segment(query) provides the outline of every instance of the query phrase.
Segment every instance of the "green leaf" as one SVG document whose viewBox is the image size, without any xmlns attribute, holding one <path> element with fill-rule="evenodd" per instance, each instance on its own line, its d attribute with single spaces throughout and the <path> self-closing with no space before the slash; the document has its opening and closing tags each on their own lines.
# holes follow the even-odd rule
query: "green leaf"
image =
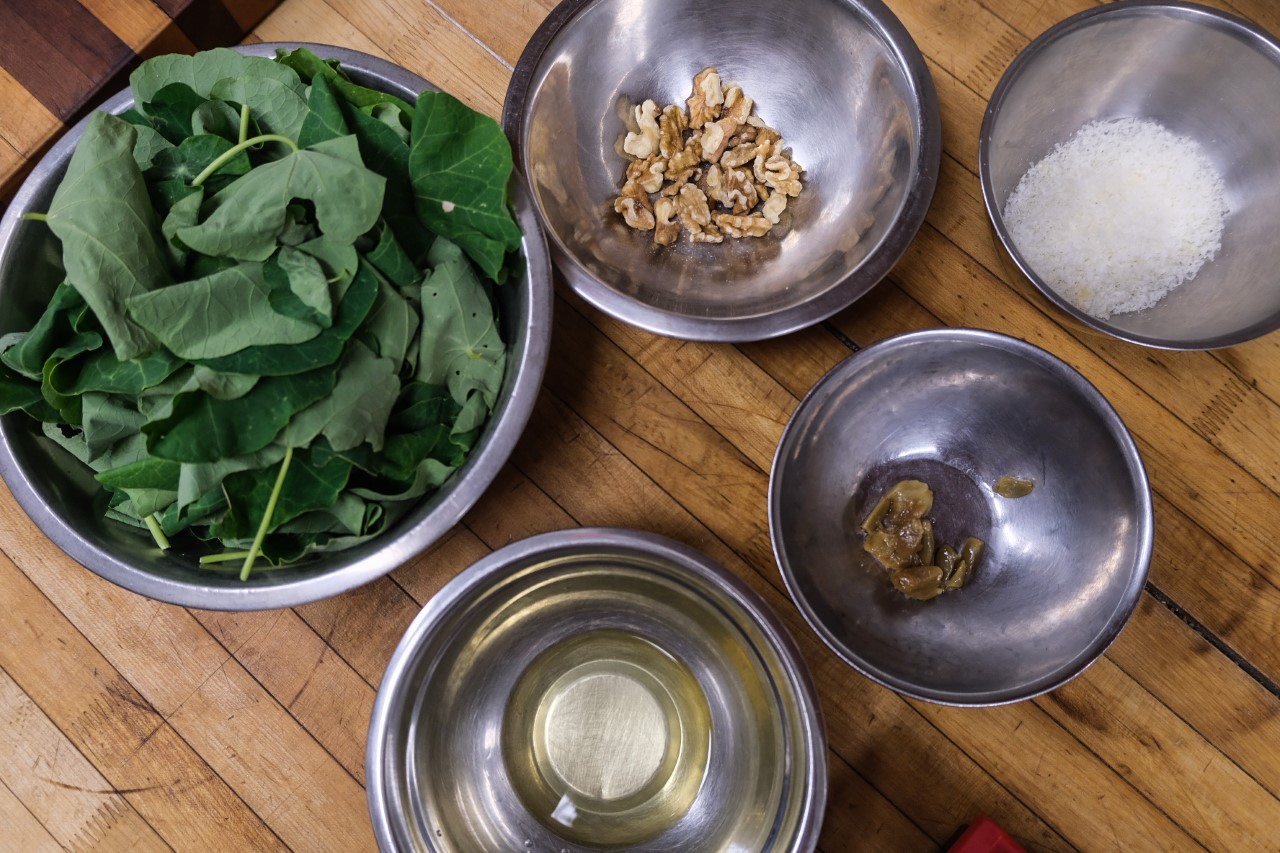
<svg viewBox="0 0 1280 853">
<path fill-rule="evenodd" d="M 379 294 L 372 311 L 361 332 L 361 338 L 380 356 L 391 360 L 394 372 L 398 373 L 404 363 L 420 322 L 418 309 L 407 300 L 390 284 L 383 280 L 379 284 Z"/>
<path fill-rule="evenodd" d="M 177 231 L 197 223 L 204 195 L 203 187 L 190 188 L 187 195 L 173 203 L 161 224 L 161 230 L 166 242 L 165 246 L 175 266 L 180 269 L 185 265 L 190 254 L 186 246 L 176 237 Z"/>
<path fill-rule="evenodd" d="M 317 77 L 324 77 L 346 101 L 358 107 L 368 107 L 380 104 L 390 104 L 398 107 L 407 115 L 412 113 L 412 106 L 402 99 L 388 93 L 367 88 L 351 82 L 344 77 L 337 68 L 337 63 L 322 60 L 306 48 L 298 48 L 291 52 L 277 51 L 276 62 L 294 69 L 301 79 L 308 81 L 314 86 Z"/>
<path fill-rule="evenodd" d="M 311 454 L 300 453 L 292 460 L 278 497 L 269 528 L 274 530 L 305 512 L 332 507 L 346 485 L 350 470 L 349 463 L 331 456 L 322 464 L 317 464 Z M 225 517 L 213 527 L 213 534 L 224 539 L 241 539 L 253 536 L 264 513 L 277 476 L 279 464 L 267 468 L 230 474 L 224 479 L 223 488 L 229 507 Z"/>
<path fill-rule="evenodd" d="M 362 158 L 367 166 L 387 179 L 382 215 L 402 247 L 416 263 L 421 264 L 435 236 L 419 220 L 409 168 L 409 147 L 401 137 L 384 123 L 348 104 L 344 108 L 344 113 L 358 141 Z"/>
<path fill-rule="evenodd" d="M 307 103 L 301 92 L 294 87 L 293 82 L 283 82 L 271 78 L 254 76 L 227 77 L 214 84 L 209 93 L 212 99 L 248 106 L 261 131 L 297 140 L 308 112 Z"/>
<path fill-rule="evenodd" d="M 349 281 L 356 271 L 359 263 L 359 256 L 353 244 L 340 242 L 323 235 L 298 245 L 298 249 L 320 260 L 330 279 Z"/>
<path fill-rule="evenodd" d="M 214 398 L 221 400 L 229 400 L 242 397 L 255 387 L 259 377 L 252 375 L 214 371 L 202 365 L 195 365 L 192 375 L 196 385 L 199 389 Z"/>
<path fill-rule="evenodd" d="M 57 410 L 50 406 L 44 398 L 39 385 L 15 373 L 4 366 L 0 366 L 0 416 L 21 410 L 37 420 L 58 422 L 62 418 Z"/>
<path fill-rule="evenodd" d="M 239 143 L 240 123 L 240 110 L 225 101 L 210 100 L 199 106 L 192 117 L 192 130 L 195 135 L 209 134 L 218 136 L 233 144 Z M 264 133 L 251 115 L 249 137 L 254 137 Z"/>
<path fill-rule="evenodd" d="M 143 424 L 142 431 L 147 436 L 147 449 L 152 455 L 181 462 L 213 462 L 221 458 L 252 453 L 267 447 L 294 414 L 330 393 L 335 383 L 336 367 L 330 366 L 304 373 L 281 377 L 264 377 L 247 395 L 231 400 L 219 400 L 201 391 L 182 392 L 175 396 L 169 416 Z"/>
<path fill-rule="evenodd" d="M 182 463 L 177 487 L 179 504 L 184 505 L 201 500 L 211 491 L 220 491 L 220 485 L 226 476 L 234 472 L 265 468 L 280 462 L 285 451 L 279 444 L 273 444 L 253 453 L 225 458 L 206 463 Z"/>
<path fill-rule="evenodd" d="M 157 344 L 153 337 L 126 317 L 125 302 L 130 298 L 168 284 L 170 280 L 158 222 L 141 173 L 132 153 L 137 134 L 131 125 L 106 113 L 94 113 L 70 160 L 66 175 L 54 194 L 48 214 L 48 226 L 62 242 L 67 281 L 78 290 L 99 320 L 118 357 L 123 360 L 151 351 Z"/>
<path fill-rule="evenodd" d="M 166 379 L 183 363 L 166 350 L 160 349 L 148 355 L 125 361 L 117 359 L 112 351 L 104 350 L 92 352 L 84 358 L 60 363 L 49 374 L 48 383 L 56 393 L 68 396 L 74 396 L 93 391 L 134 396 Z"/>
<path fill-rule="evenodd" d="M 432 260 L 436 265 L 421 287 L 422 327 L 416 379 L 427 384 L 445 385 L 458 404 L 465 404 L 470 394 L 478 391 L 490 410 L 495 403 L 505 370 L 506 350 L 498 332 L 491 302 L 471 267 L 455 246 L 439 239 L 432 251 Z"/>
<path fill-rule="evenodd" d="M 207 134 L 189 135 L 176 145 L 158 153 L 146 175 L 151 182 L 175 180 L 187 185 L 215 160 L 233 147 L 233 143 L 219 135 Z M 239 176 L 250 172 L 251 165 L 247 152 L 241 151 L 221 166 L 214 174 L 220 176 Z"/>
<path fill-rule="evenodd" d="M 307 111 L 302 81 L 292 69 L 266 58 L 244 56 L 225 47 L 189 55 L 162 55 L 143 62 L 131 75 L 130 82 L 136 103 L 145 105 L 153 100 L 161 89 L 175 83 L 184 84 L 201 97 L 247 104 L 269 131 L 295 138 Z"/>
<path fill-rule="evenodd" d="M 415 432 L 440 425 L 452 425 L 456 420 L 461 408 L 451 397 L 444 386 L 414 381 L 405 384 L 396 403 L 389 421 L 389 430 L 400 433 Z"/>
<path fill-rule="evenodd" d="M 31 379 L 40 380 L 45 362 L 60 343 L 74 333 L 71 327 L 71 315 L 84 306 L 85 302 L 76 289 L 64 282 L 56 287 L 42 315 L 28 332 L 5 336 L 0 342 L 0 361 L 13 370 Z"/>
<path fill-rule="evenodd" d="M 177 145 L 192 134 L 192 116 L 196 109 L 208 99 L 195 93 L 190 86 L 180 82 L 166 85 L 157 91 L 150 101 L 142 106 L 141 110 L 151 121 L 152 126 L 170 142 Z"/>
<path fill-rule="evenodd" d="M 506 191 L 514 167 L 509 141 L 496 121 L 472 110 L 447 93 L 424 92 L 418 99 L 413 122 L 409 169 L 420 218 L 428 228 L 458 244 L 491 280 L 498 280 L 506 252 L 518 249 L 522 235 L 508 209 Z"/>
<path fill-rule="evenodd" d="M 382 275 L 398 286 L 405 287 L 416 283 L 423 275 L 401 246 L 392 229 L 385 222 L 378 225 L 378 242 L 374 248 L 367 253 L 365 257 Z"/>
<path fill-rule="evenodd" d="M 381 449 L 387 421 L 401 386 L 395 374 L 395 364 L 391 360 L 379 357 L 358 341 L 352 341 L 348 346 L 332 393 L 297 414 L 281 434 L 283 444 L 298 447 L 306 447 L 319 435 L 323 434 L 332 448 L 341 452 L 366 442 L 375 450 Z"/>
<path fill-rule="evenodd" d="M 272 376 L 283 376 L 301 373 L 322 365 L 330 365 L 338 360 L 348 339 L 366 318 L 377 296 L 378 284 L 376 277 L 365 265 L 361 265 L 341 302 L 336 306 L 334 324 L 309 341 L 294 346 L 280 345 L 254 346 L 221 358 L 201 361 L 207 366 L 222 371 Z"/>
<path fill-rule="evenodd" d="M 385 179 L 361 165 L 356 138 L 348 136 L 322 143 L 273 162 L 262 164 L 213 197 L 217 208 L 202 224 L 178 230 L 178 237 L 191 248 L 206 255 L 234 257 L 242 260 L 263 261 L 271 255 L 288 222 L 287 207 L 296 197 L 313 201 L 321 231 L 337 241 L 351 243 L 375 225 L 381 208 Z"/>
<path fill-rule="evenodd" d="M 289 246 L 283 246 L 275 259 L 279 267 L 286 274 L 288 291 L 308 310 L 313 322 L 325 329 L 332 325 L 333 306 L 327 278 L 319 260 L 314 256 Z"/>
<path fill-rule="evenodd" d="M 150 331 L 173 353 L 185 359 L 211 359 L 237 352 L 251 346 L 302 343 L 315 337 L 321 331 L 316 325 L 279 314 L 272 310 L 261 264 L 243 264 L 238 267 L 188 282 L 183 282 L 130 299 L 127 304 L 130 317 L 140 326 Z"/>
<path fill-rule="evenodd" d="M 144 418 L 137 410 L 125 404 L 123 398 L 96 392 L 88 392 L 79 398 L 83 407 L 83 420 L 82 427 L 88 451 L 87 461 L 91 463 L 103 456 L 119 443 L 137 435 Z"/>
<path fill-rule="evenodd" d="M 77 332 L 48 356 L 42 368 L 41 377 L 41 392 L 45 400 L 58 411 L 64 422 L 71 424 L 80 424 L 83 416 L 80 397 L 64 395 L 58 392 L 51 382 L 51 376 L 62 364 L 75 360 L 82 354 L 95 350 L 102 346 L 102 338 L 97 332 Z"/>
<path fill-rule="evenodd" d="M 105 486 L 114 489 L 137 489 L 144 488 L 168 490 L 177 493 L 181 464 L 172 461 L 149 457 L 126 465 L 96 473 L 96 479 Z"/>
<path fill-rule="evenodd" d="M 302 125 L 297 142 L 299 146 L 305 148 L 327 140 L 349 135 L 350 131 L 344 119 L 340 105 L 330 84 L 324 76 L 314 78 L 308 93 L 307 102 L 309 111 Z"/>
<path fill-rule="evenodd" d="M 134 124 L 136 134 L 136 138 L 133 149 L 133 156 L 140 170 L 145 171 L 151 167 L 159 153 L 174 146 L 166 139 L 143 118 L 141 124 Z"/>
</svg>

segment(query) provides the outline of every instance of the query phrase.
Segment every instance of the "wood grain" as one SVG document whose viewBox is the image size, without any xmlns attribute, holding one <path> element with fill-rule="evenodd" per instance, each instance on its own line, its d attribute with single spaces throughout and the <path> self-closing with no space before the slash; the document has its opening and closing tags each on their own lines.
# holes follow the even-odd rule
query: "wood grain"
<svg viewBox="0 0 1280 853">
<path fill-rule="evenodd" d="M 1035 35 L 1093 0 L 897 0 L 890 5 L 924 51 L 940 97 L 945 147 L 939 185 L 926 224 L 885 283 L 830 321 L 781 339 L 731 347 L 656 337 L 600 314 L 558 283 L 551 359 L 534 414 L 508 465 L 466 519 L 435 546 L 383 578 L 342 596 L 291 610 L 236 614 L 189 610 L 151 602 L 96 578 L 64 557 L 0 488 L 0 771 L 0 847 L 17 849 L 372 850 L 365 800 L 365 732 L 381 674 L 410 622 L 450 578 L 496 548 L 536 533 L 588 524 L 652 530 L 697 547 L 738 575 L 774 609 L 795 638 L 818 686 L 826 720 L 830 785 L 821 850 L 935 851 L 977 814 L 988 813 L 1031 850 L 1280 850 L 1280 524 L 1280 340 L 1275 335 L 1215 353 L 1165 353 L 1104 339 L 1067 319 L 1007 267 L 993 241 L 977 178 L 977 137 L 986 101 L 1009 62 Z M 939 326 L 978 326 L 1021 337 L 1065 359 L 1108 397 L 1134 434 L 1151 478 L 1157 516 L 1156 548 L 1147 591 L 1125 631 L 1103 658 L 1066 686 L 1030 701 L 993 709 L 955 709 L 905 699 L 859 676 L 817 639 L 790 601 L 771 552 L 766 505 L 773 451 L 795 405 L 823 374 L 858 349 L 896 333 Z M 524 43 L 555 3 L 548 0 L 288 0 L 254 28 L 249 40 L 301 40 L 342 45 L 389 58 L 495 116 Z M 59 116 L 0 66 L 0 179 L 18 173 L 61 127 Z M 135 53 L 189 37 L 171 20 L 192 4 L 81 1 L 108 32 Z M 1212 4 L 1280 30 L 1280 8 L 1266 0 Z M 267 0 L 228 0 L 221 8 L 242 27 L 264 14 Z"/>
</svg>

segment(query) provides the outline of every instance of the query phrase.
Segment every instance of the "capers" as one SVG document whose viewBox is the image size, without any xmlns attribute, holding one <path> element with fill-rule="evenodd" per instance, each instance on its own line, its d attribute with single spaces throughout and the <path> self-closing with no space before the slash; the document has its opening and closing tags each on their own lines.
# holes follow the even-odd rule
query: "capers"
<svg viewBox="0 0 1280 853">
<path fill-rule="evenodd" d="M 1035 485 L 1033 481 L 1010 475 L 999 477 L 992 490 L 998 495 L 1005 498 L 1014 499 L 1025 497 L 1031 493 Z"/>
<path fill-rule="evenodd" d="M 890 584 L 900 592 L 914 600 L 929 600 L 944 592 L 960 588 L 972 573 L 985 546 L 977 537 L 966 537 L 959 550 L 947 544 L 937 545 L 932 520 L 926 517 L 933 505 L 933 493 L 926 483 L 916 480 L 905 480 L 898 483 L 878 501 L 861 526 L 865 534 L 863 549 L 890 571 Z"/>
</svg>

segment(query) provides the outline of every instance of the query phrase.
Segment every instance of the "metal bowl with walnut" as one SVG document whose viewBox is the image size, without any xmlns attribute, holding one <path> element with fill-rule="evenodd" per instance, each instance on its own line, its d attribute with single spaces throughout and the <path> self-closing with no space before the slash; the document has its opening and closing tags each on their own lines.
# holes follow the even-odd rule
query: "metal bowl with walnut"
<svg viewBox="0 0 1280 853">
<path fill-rule="evenodd" d="M 782 4 L 760 0 L 637 3 L 626 0 L 564 0 L 541 25 L 522 54 L 508 89 L 503 117 L 559 269 L 575 292 L 603 311 L 642 328 L 681 339 L 739 341 L 774 337 L 811 325 L 850 305 L 879 282 L 901 255 L 923 221 L 937 181 L 942 141 L 937 96 L 924 60 L 904 27 L 879 0 L 806 0 Z M 614 208 L 631 156 L 623 148 L 628 132 L 639 132 L 634 109 L 650 98 L 659 106 L 687 104 L 696 74 L 712 66 L 754 100 L 757 119 L 778 132 L 802 169 L 802 188 L 766 235 L 706 243 L 656 244 L 654 231 L 633 231 Z"/>
</svg>

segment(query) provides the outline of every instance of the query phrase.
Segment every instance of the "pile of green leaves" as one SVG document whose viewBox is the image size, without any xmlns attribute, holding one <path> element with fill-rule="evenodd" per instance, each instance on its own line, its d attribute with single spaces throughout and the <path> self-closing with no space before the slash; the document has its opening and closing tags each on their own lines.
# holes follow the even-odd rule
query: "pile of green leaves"
<svg viewBox="0 0 1280 853">
<path fill-rule="evenodd" d="M 206 540 L 204 563 L 236 560 L 245 578 L 260 555 L 277 566 L 311 553 L 348 547 L 382 531 L 412 503 L 440 486 L 466 457 L 495 403 L 504 375 L 506 351 L 496 320 L 493 286 L 504 281 L 522 237 L 505 199 L 513 159 L 500 126 L 444 93 L 423 92 L 414 103 L 352 83 L 338 66 L 302 49 L 267 60 L 220 49 L 189 56 L 161 56 L 143 63 L 130 78 L 136 107 L 121 115 L 93 114 L 46 214 L 34 214 L 60 239 L 65 275 L 33 329 L 0 338 L 0 415 L 21 409 L 40 421 L 45 435 L 88 465 L 109 495 L 108 517 L 150 530 L 162 549 L 180 532 Z"/>
</svg>

